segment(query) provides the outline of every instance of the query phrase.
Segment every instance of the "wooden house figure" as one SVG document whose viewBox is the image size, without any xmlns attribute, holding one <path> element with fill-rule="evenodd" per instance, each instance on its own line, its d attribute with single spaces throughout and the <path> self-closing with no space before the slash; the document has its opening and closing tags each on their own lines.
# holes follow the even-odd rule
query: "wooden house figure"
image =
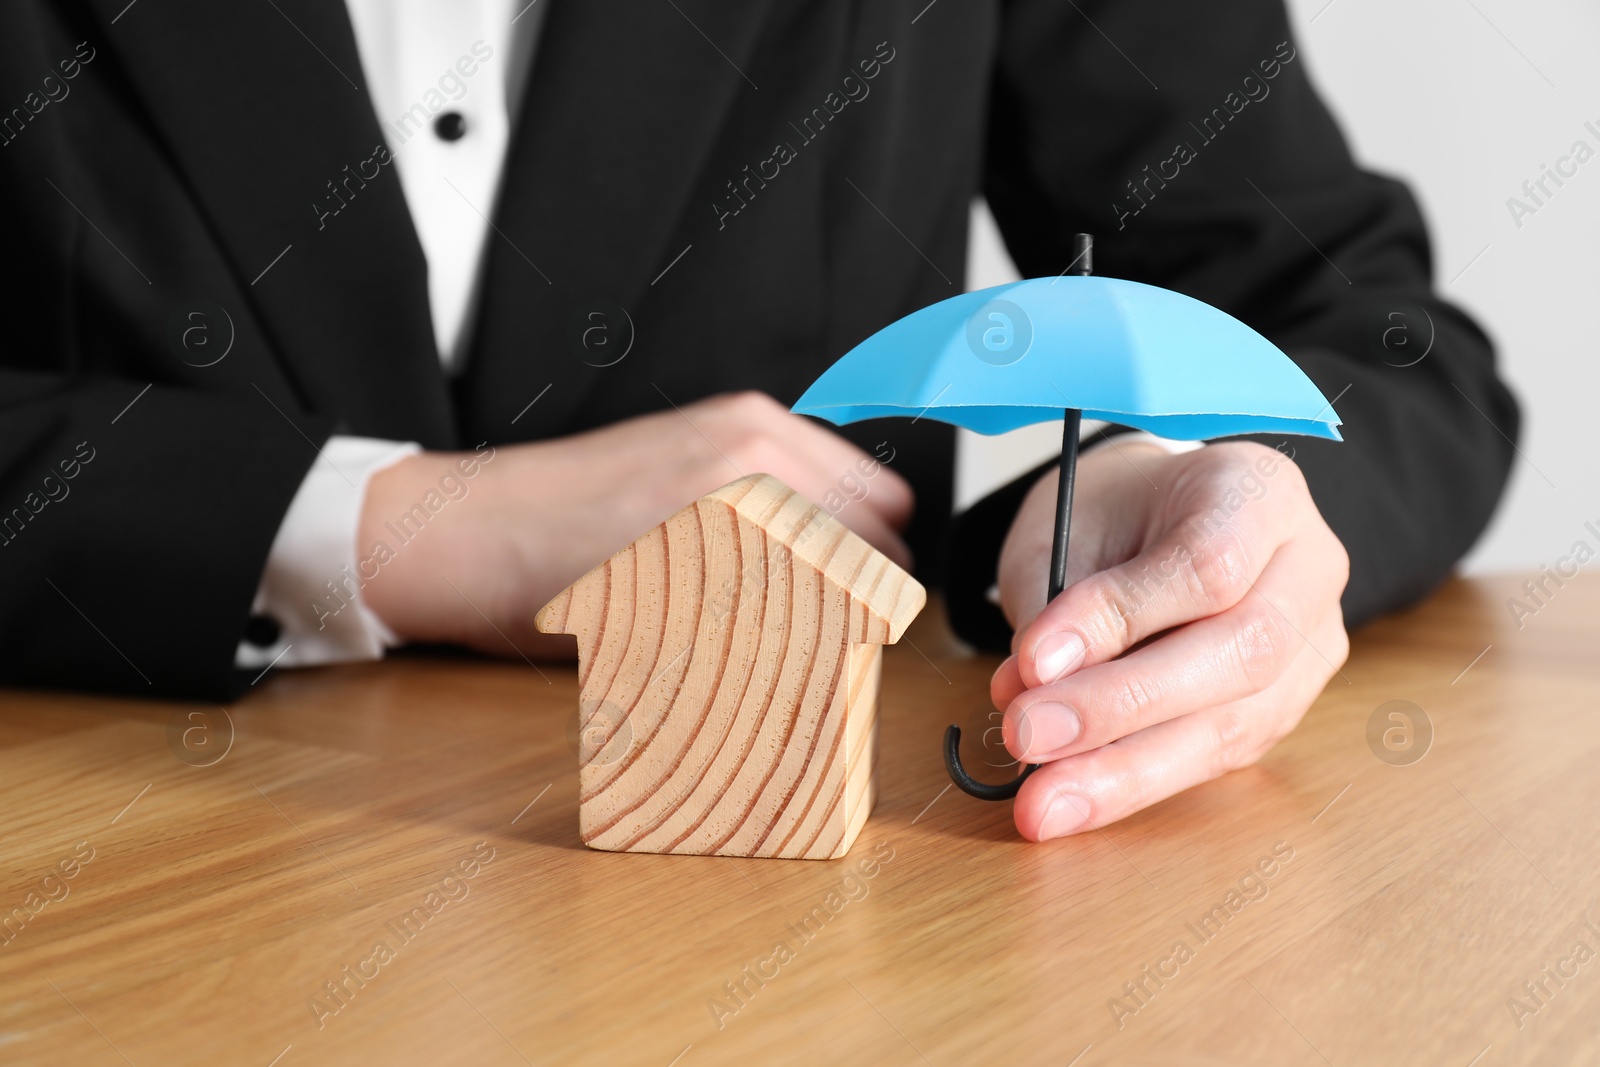
<svg viewBox="0 0 1600 1067">
<path fill-rule="evenodd" d="M 835 858 L 846 854 L 874 805 L 878 693 L 883 645 L 895 642 L 925 603 L 925 590 L 912 577 L 828 514 L 767 474 L 741 478 L 689 505 L 565 589 L 535 616 L 539 630 L 577 635 L 579 656 L 580 835 L 589 847 L 612 851 L 785 858 Z"/>
</svg>

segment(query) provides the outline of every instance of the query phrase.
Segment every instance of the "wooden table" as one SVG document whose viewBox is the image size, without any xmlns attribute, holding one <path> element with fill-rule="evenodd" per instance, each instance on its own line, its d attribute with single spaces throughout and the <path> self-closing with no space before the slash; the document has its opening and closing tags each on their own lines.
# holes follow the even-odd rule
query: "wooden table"
<svg viewBox="0 0 1600 1067">
<path fill-rule="evenodd" d="M 0 783 L 4 804 L 0 910 L 12 919 L 0 948 L 0 1063 L 39 1064 L 675 1064 L 1416 1064 L 1593 1063 L 1600 1059 L 1600 962 L 1573 944 L 1600 951 L 1600 775 L 1600 580 L 1569 580 L 1519 630 L 1507 605 L 1521 580 L 1456 581 L 1423 607 L 1358 634 L 1350 661 L 1297 731 L 1258 764 L 1105 830 L 1041 846 L 1016 838 L 1008 809 L 947 790 L 938 742 L 951 719 L 981 733 L 991 660 L 963 655 L 929 611 L 886 662 L 878 808 L 849 857 L 832 863 L 618 855 L 585 850 L 576 837 L 575 678 L 572 670 L 421 656 L 350 668 L 274 674 L 230 709 L 54 694 L 0 692 Z M 1368 746 L 1368 719 L 1390 700 L 1433 734 L 1424 758 L 1402 752 L 1406 720 L 1379 716 L 1392 748 Z"/>
</svg>

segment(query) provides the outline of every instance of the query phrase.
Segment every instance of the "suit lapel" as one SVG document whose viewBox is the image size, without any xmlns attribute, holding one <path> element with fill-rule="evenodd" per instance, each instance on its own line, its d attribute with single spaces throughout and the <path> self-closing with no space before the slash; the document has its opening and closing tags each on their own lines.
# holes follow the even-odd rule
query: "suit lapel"
<svg viewBox="0 0 1600 1067">
<path fill-rule="evenodd" d="M 684 248 L 675 238 L 691 188 L 737 95 L 758 91 L 745 75 L 768 5 L 695 0 L 642 4 L 613 0 L 551 3 L 507 163 L 497 215 L 498 235 L 491 236 L 479 329 L 458 394 L 468 437 L 544 437 L 572 428 L 573 413 L 606 372 L 584 363 L 571 341 L 573 317 L 591 301 L 608 301 L 633 312 L 652 282 Z M 518 417 L 535 395 L 541 395 L 536 416 Z"/>
<path fill-rule="evenodd" d="M 174 159 L 232 265 L 239 288 L 256 307 L 306 407 L 337 415 L 359 432 L 447 445 L 454 439 L 453 420 L 433 340 L 423 257 L 393 166 L 375 162 L 375 148 L 383 143 L 344 6 L 336 0 L 274 0 L 270 3 L 218 3 L 213 0 L 163 0 L 128 6 L 125 0 L 88 0 L 101 23 L 103 46 L 117 57 L 144 112 Z"/>
</svg>

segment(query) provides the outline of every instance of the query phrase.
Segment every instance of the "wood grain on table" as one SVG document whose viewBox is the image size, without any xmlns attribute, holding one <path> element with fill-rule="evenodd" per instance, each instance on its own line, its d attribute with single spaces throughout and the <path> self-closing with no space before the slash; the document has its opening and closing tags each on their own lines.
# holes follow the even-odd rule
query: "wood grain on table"
<svg viewBox="0 0 1600 1067">
<path fill-rule="evenodd" d="M 1569 580 L 1519 625 L 1507 605 L 1522 578 L 1455 581 L 1420 608 L 1369 627 L 1301 727 L 1257 764 L 1100 831 L 1040 846 L 1016 837 L 1007 804 L 979 803 L 948 787 L 938 751 L 944 726 L 959 722 L 972 746 L 988 726 L 987 682 L 996 660 L 964 654 L 948 637 L 935 604 L 885 657 L 877 808 L 848 857 L 830 862 L 602 853 L 577 840 L 576 678 L 572 668 L 418 655 L 370 665 L 267 674 L 244 701 L 225 707 L 0 690 L 0 1062 L 24 1064 L 678 1064 L 1405 1064 L 1596 1063 L 1600 1054 L 1600 579 Z"/>
</svg>

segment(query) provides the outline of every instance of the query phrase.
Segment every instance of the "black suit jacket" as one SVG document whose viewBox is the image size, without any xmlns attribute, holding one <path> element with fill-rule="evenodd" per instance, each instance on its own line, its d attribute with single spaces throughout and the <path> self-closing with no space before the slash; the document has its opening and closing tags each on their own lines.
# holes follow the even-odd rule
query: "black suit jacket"
<svg viewBox="0 0 1600 1067">
<path fill-rule="evenodd" d="M 338 430 L 450 448 L 556 436 L 721 391 L 757 387 L 789 403 L 838 355 L 894 318 L 961 290 L 969 201 L 985 194 L 1024 275 L 1060 273 L 1074 231 L 1097 233 L 1097 272 L 1176 288 L 1233 313 L 1284 347 L 1338 406 L 1348 443 L 1293 442 L 1319 503 L 1354 558 L 1346 611 L 1353 622 L 1418 596 L 1440 580 L 1485 524 L 1506 476 L 1518 418 L 1478 328 L 1430 292 L 1428 244 L 1415 203 L 1401 184 L 1359 170 L 1307 79 L 1278 0 L 1194 4 L 1173 0 L 779 0 L 743 3 L 552 0 L 507 164 L 466 371 L 447 381 L 432 344 L 424 261 L 367 92 L 344 4 L 331 0 L 222 5 L 208 0 L 15 0 L 0 17 L 0 184 L 7 279 L 0 296 L 0 680 L 218 698 L 236 689 L 233 655 L 277 524 L 326 436 Z M 851 428 L 859 442 L 890 441 L 919 495 L 913 541 L 927 577 L 938 577 L 950 512 L 953 432 L 926 419 Z M 970 634 L 1000 636 L 980 597 L 1017 493 L 1013 489 L 964 522 L 950 589 Z M 636 340 L 623 362 L 596 368 L 573 341 L 573 325 L 595 300 L 626 309 Z M 183 330 L 204 324 L 214 347 L 184 346 Z"/>
</svg>

